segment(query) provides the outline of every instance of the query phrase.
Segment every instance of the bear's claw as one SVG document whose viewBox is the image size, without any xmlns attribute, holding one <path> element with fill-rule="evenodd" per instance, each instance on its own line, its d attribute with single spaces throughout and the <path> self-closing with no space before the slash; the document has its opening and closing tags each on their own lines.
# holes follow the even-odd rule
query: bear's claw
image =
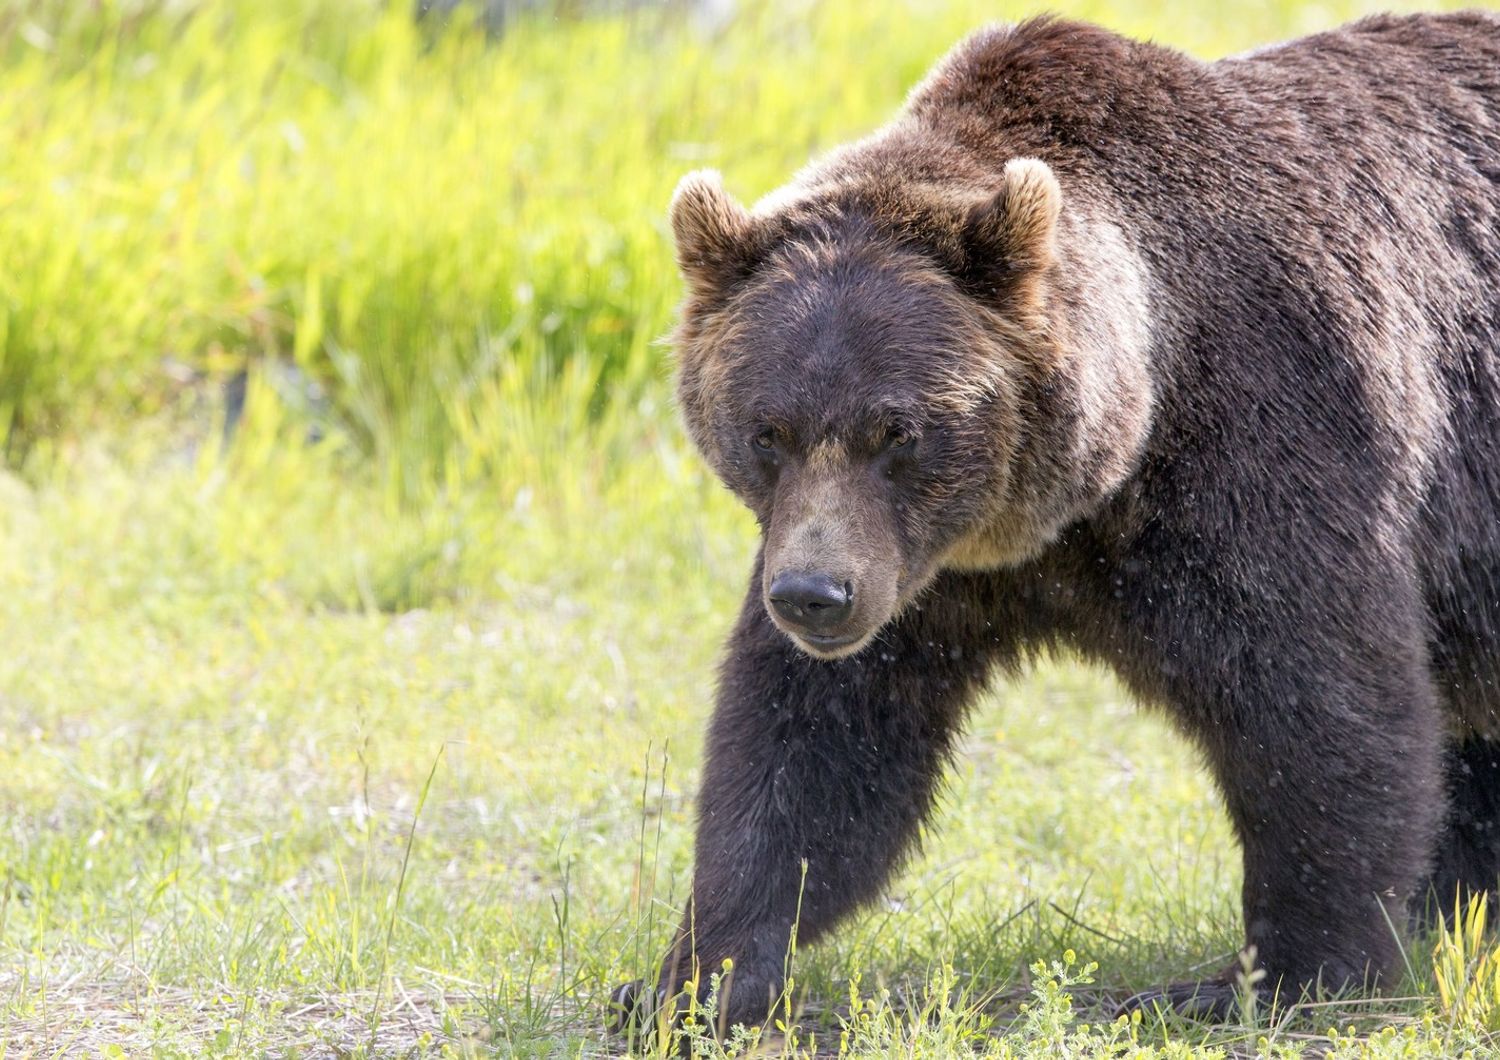
<svg viewBox="0 0 1500 1060">
<path fill-rule="evenodd" d="M 1155 1010 L 1172 1013 L 1183 1018 L 1205 1022 L 1229 1022 L 1241 1016 L 1242 992 L 1233 984 L 1220 980 L 1206 980 L 1197 982 L 1181 982 L 1137 993 L 1122 1003 L 1116 1013 L 1116 1018 L 1139 1010 L 1145 1013 Z"/>
<path fill-rule="evenodd" d="M 611 992 L 606 1009 L 606 1025 L 611 1033 L 625 1034 L 634 1029 L 638 1032 L 650 1026 L 663 1000 L 663 992 L 659 989 L 653 992 L 647 988 L 644 980 L 634 980 L 620 985 Z"/>
</svg>

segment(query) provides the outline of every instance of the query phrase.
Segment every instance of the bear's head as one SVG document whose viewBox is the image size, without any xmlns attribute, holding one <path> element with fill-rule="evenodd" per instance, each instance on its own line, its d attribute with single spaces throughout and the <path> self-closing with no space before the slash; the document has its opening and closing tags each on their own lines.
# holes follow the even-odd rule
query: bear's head
<svg viewBox="0 0 1500 1060">
<path fill-rule="evenodd" d="M 761 594 L 771 619 L 806 652 L 827 660 L 859 651 L 945 568 L 983 568 L 1017 562 L 1043 549 L 1068 518 L 1070 485 L 1027 475 L 1021 453 L 1039 435 L 1077 418 L 1076 410 L 1037 421 L 1065 368 L 1050 307 L 1062 195 L 1051 168 L 1031 158 L 1007 164 L 998 185 L 975 194 L 937 185 L 830 185 L 776 195 L 749 211 L 731 197 L 713 172 L 692 173 L 681 181 L 670 208 L 678 261 L 688 286 L 677 335 L 680 401 L 691 436 L 719 476 L 754 512 L 763 530 Z"/>
</svg>

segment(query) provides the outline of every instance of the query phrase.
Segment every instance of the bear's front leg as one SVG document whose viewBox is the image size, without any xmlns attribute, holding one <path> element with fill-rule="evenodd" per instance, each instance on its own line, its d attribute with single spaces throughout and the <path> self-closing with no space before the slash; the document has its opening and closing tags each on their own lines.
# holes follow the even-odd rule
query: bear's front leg
<svg viewBox="0 0 1500 1060">
<path fill-rule="evenodd" d="M 967 701 L 984 678 L 996 637 L 975 610 L 974 590 L 962 578 L 941 578 L 919 608 L 911 607 L 890 623 L 867 648 L 852 657 L 822 662 L 801 652 L 766 616 L 756 578 L 728 647 L 709 735 L 699 802 L 695 874 L 685 918 L 661 969 L 654 1003 L 684 1004 L 683 985 L 696 982 L 699 998 L 707 995 L 710 977 L 732 959 L 733 975 L 720 992 L 719 1027 L 762 1022 L 781 993 L 793 932 L 799 945 L 811 942 L 856 906 L 876 896 L 912 844 L 933 796 Z M 639 999 L 628 986 L 615 997 L 626 1005 L 639 1007 Z"/>
<path fill-rule="evenodd" d="M 1187 726 L 1206 750 L 1244 852 L 1243 904 L 1246 954 L 1254 953 L 1254 990 L 1260 999 L 1286 1007 L 1313 993 L 1372 989 L 1400 978 L 1398 926 L 1406 924 L 1405 904 L 1430 864 L 1443 806 L 1441 753 L 1444 728 L 1426 666 L 1422 626 L 1399 587 L 1388 587 L 1363 605 L 1336 610 L 1337 592 L 1326 589 L 1317 603 L 1323 614 L 1262 626 L 1263 616 L 1242 617 L 1236 654 L 1196 673 L 1195 706 L 1185 709 Z M 1244 990 L 1239 960 L 1213 981 L 1176 985 L 1133 998 L 1127 1008 L 1162 1002 L 1187 1016 L 1233 1018 Z"/>
</svg>

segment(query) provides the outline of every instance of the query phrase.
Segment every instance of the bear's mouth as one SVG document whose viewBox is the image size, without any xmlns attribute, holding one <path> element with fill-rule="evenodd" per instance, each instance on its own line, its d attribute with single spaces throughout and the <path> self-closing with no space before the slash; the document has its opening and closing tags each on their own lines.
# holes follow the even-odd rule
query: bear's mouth
<svg viewBox="0 0 1500 1060">
<path fill-rule="evenodd" d="M 806 653 L 822 660 L 829 661 L 851 655 L 860 650 L 871 637 L 871 633 L 855 635 L 832 635 L 807 632 L 792 632 L 788 634 Z"/>
<path fill-rule="evenodd" d="M 829 635 L 807 632 L 794 634 L 801 639 L 824 649 L 835 649 L 847 646 L 864 638 L 859 636 L 847 635 Z"/>
</svg>

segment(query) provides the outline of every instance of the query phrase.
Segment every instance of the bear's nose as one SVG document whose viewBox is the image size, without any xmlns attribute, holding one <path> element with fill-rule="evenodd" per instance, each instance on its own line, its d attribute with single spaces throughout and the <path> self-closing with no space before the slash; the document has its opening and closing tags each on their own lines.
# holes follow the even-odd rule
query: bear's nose
<svg viewBox="0 0 1500 1060">
<path fill-rule="evenodd" d="M 788 623 L 813 632 L 823 632 L 834 628 L 844 620 L 851 610 L 853 599 L 852 586 L 846 582 L 841 585 L 826 574 L 787 571 L 777 575 L 770 586 L 768 594 L 772 606 L 780 617 Z"/>
</svg>

